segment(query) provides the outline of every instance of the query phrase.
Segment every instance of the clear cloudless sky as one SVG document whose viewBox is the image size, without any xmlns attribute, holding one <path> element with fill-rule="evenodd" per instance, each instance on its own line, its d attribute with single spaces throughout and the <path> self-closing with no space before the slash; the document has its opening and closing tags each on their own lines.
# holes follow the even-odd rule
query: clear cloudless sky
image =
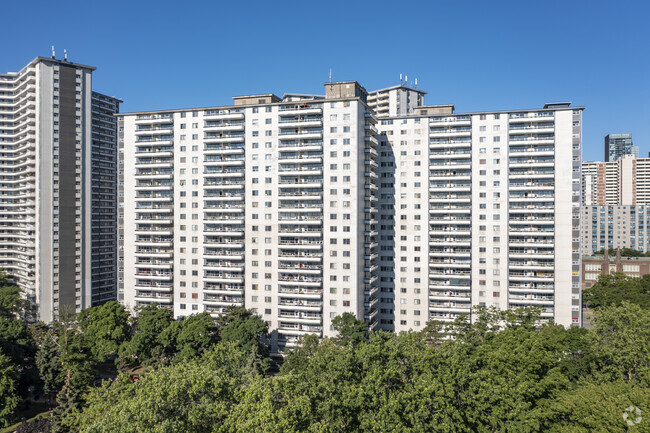
<svg viewBox="0 0 650 433">
<path fill-rule="evenodd" d="M 278 1 L 224 1 L 24 0 L 3 2 L 0 72 L 16 71 L 36 56 L 49 56 L 54 44 L 57 58 L 62 58 L 65 47 L 70 61 L 96 66 L 93 89 L 123 99 L 122 111 L 230 105 L 232 95 L 259 93 L 322 93 L 331 68 L 333 80 L 357 80 L 368 90 L 399 84 L 399 73 L 408 75 L 409 81 L 418 78 L 418 87 L 427 91 L 426 104 L 454 103 L 458 112 L 541 107 L 545 102 L 566 101 L 585 106 L 583 129 L 583 160 L 603 160 L 605 134 L 630 132 L 644 157 L 650 149 L 650 1 L 551 0 L 487 1 L 474 0 L 386 1 Z"/>
</svg>

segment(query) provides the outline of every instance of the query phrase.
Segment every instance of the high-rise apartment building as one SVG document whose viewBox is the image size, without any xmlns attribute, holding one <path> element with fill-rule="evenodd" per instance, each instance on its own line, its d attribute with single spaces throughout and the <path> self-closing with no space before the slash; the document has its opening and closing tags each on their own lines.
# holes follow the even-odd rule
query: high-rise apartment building
<svg viewBox="0 0 650 433">
<path fill-rule="evenodd" d="M 116 281 L 115 257 L 116 253 L 116 164 L 117 152 L 114 114 L 120 101 L 92 91 L 92 73 L 96 68 L 53 58 L 37 57 L 18 72 L 0 75 L 0 265 L 23 291 L 34 307 L 35 318 L 48 322 L 53 319 L 62 305 L 77 311 L 115 297 Z"/>
<path fill-rule="evenodd" d="M 600 205 L 596 206 L 582 206 L 582 213 L 583 222 L 582 227 L 582 249 L 583 255 L 590 255 L 603 249 L 618 248 L 629 248 L 640 251 L 646 252 L 650 250 L 650 206 L 644 205 Z"/>
<path fill-rule="evenodd" d="M 412 114 L 416 108 L 424 105 L 424 96 L 427 92 L 402 84 L 374 91 L 368 94 L 368 104 L 375 112 L 378 117 L 401 116 Z"/>
<path fill-rule="evenodd" d="M 605 162 L 614 162 L 625 155 L 634 155 L 635 158 L 639 156 L 638 151 L 639 151 L 638 147 L 633 145 L 632 135 L 628 133 L 626 134 L 608 134 L 605 138 Z"/>
<path fill-rule="evenodd" d="M 627 154 L 612 162 L 582 162 L 583 207 L 582 212 L 583 221 L 581 238 L 583 254 L 590 254 L 605 248 L 630 248 L 648 252 L 649 244 L 647 217 L 650 213 L 650 158 L 637 158 L 632 154 Z"/>
<path fill-rule="evenodd" d="M 396 331 L 422 328 L 428 319 L 452 320 L 480 305 L 510 308 L 537 305 L 542 307 L 544 316 L 566 325 L 580 322 L 580 256 L 579 233 L 581 120 L 582 107 L 572 108 L 567 104 L 545 104 L 544 109 L 454 114 L 451 106 L 421 107 L 418 115 L 381 119 L 380 124 L 380 304 L 380 323 Z"/>
<path fill-rule="evenodd" d="M 632 155 L 625 155 L 614 162 L 586 161 L 582 163 L 583 205 L 587 206 L 598 205 L 650 205 L 650 158 L 637 158 Z"/>
<path fill-rule="evenodd" d="M 540 109 L 454 114 L 452 106 L 415 107 L 409 115 L 377 118 L 364 88 L 353 82 L 325 83 L 325 96 L 291 94 L 281 98 L 269 94 L 235 97 L 233 106 L 120 114 L 120 297 L 129 308 L 155 303 L 172 307 L 176 318 L 207 310 L 216 315 L 232 304 L 254 309 L 271 327 L 275 350 L 281 351 L 305 334 L 332 335 L 331 320 L 346 311 L 366 320 L 371 328 L 399 331 L 422 328 L 429 319 L 452 320 L 480 304 L 508 308 L 541 304 L 545 318 L 566 325 L 580 322 L 580 254 L 579 235 L 581 118 L 583 108 L 551 103 Z"/>
</svg>

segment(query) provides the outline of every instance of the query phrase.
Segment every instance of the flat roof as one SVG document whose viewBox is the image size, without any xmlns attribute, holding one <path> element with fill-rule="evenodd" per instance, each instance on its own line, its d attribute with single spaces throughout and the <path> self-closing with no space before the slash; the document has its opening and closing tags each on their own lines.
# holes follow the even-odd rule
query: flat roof
<svg viewBox="0 0 650 433">
<path fill-rule="evenodd" d="M 381 89 L 375 90 L 368 92 L 369 96 L 380 92 L 391 90 L 395 89 L 402 88 L 413 91 L 423 94 L 428 94 L 425 91 L 405 85 L 401 84 L 402 85 L 397 85 Z"/>
<path fill-rule="evenodd" d="M 635 257 L 621 256 L 621 260 L 638 261 L 650 261 L 650 257 Z M 585 260 L 594 260 L 603 261 L 604 259 L 604 255 L 594 255 L 590 256 L 583 256 L 582 259 Z M 609 256 L 609 260 L 612 261 L 612 260 L 616 260 L 616 255 L 614 254 L 610 254 Z"/>
</svg>

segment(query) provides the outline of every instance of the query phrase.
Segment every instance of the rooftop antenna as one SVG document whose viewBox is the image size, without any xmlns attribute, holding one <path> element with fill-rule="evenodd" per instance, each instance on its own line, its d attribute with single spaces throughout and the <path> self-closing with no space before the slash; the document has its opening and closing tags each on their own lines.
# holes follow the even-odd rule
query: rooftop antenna
<svg viewBox="0 0 650 433">
<path fill-rule="evenodd" d="M 405 79 L 404 80 L 407 85 L 408 85 L 408 77 L 409 76 L 405 75 Z"/>
<path fill-rule="evenodd" d="M 64 61 L 67 61 L 67 51 L 68 50 L 64 49 Z"/>
<path fill-rule="evenodd" d="M 331 84 L 332 80 L 332 68 L 330 68 L 329 73 L 329 81 Z"/>
<path fill-rule="evenodd" d="M 417 90 L 417 86 L 418 82 L 417 78 L 415 78 L 415 87 Z"/>
<path fill-rule="evenodd" d="M 400 84 L 403 84 L 403 77 L 401 73 L 400 74 Z"/>
<path fill-rule="evenodd" d="M 53 44 L 51 47 L 52 53 L 51 58 L 54 59 L 55 59 L 55 49 Z"/>
</svg>

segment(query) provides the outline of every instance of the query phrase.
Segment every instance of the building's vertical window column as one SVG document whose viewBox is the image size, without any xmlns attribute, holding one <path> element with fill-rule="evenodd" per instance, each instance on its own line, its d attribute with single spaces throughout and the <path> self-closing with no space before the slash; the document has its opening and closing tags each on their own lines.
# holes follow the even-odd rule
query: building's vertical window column
<svg viewBox="0 0 650 433">
<path fill-rule="evenodd" d="M 93 92 L 92 97 L 92 110 L 91 203 L 91 247 L 92 251 L 91 268 L 91 305 L 95 306 L 112 299 L 116 299 L 117 269 L 117 247 L 116 243 L 117 231 L 117 118 L 113 115 L 119 111 L 119 100 Z"/>
<path fill-rule="evenodd" d="M 363 120 L 364 130 L 363 159 L 364 166 L 363 181 L 364 212 L 363 219 L 364 253 L 364 295 L 365 313 L 364 317 L 371 330 L 379 329 L 380 325 L 379 313 L 380 289 L 378 272 L 379 264 L 379 242 L 377 217 L 379 212 L 378 205 L 377 189 L 378 175 L 378 149 L 379 145 L 377 125 L 377 119 L 371 112 L 365 112 Z"/>
<path fill-rule="evenodd" d="M 119 117 L 118 124 L 118 174 L 117 185 L 118 189 L 117 228 L 117 235 L 118 241 L 117 245 L 118 263 L 118 275 L 117 298 L 119 302 L 124 302 L 124 272 L 125 268 L 124 257 L 124 241 L 125 237 L 124 228 L 125 211 L 124 206 L 124 175 L 125 171 L 124 164 L 124 117 Z"/>
<path fill-rule="evenodd" d="M 449 115 L 445 116 L 434 116 L 429 119 L 429 288 L 429 318 L 444 321 L 452 321 L 461 315 L 470 313 L 471 299 L 471 195 L 472 145 L 471 118 L 466 115 Z"/>
<path fill-rule="evenodd" d="M 581 154 L 582 110 L 573 110 L 572 123 L 572 231 L 572 324 L 581 324 L 581 289 L 582 285 L 581 278 L 581 263 L 580 228 L 580 215 L 582 199 L 581 194 L 582 190 L 581 181 Z"/>
<path fill-rule="evenodd" d="M 203 202 L 203 267 L 198 269 L 203 275 L 203 308 L 215 317 L 223 313 L 228 306 L 244 306 L 244 247 L 245 225 L 245 116 L 243 108 L 204 111 L 203 116 L 203 184 L 202 188 Z M 182 224 L 187 224 L 188 236 L 196 236 L 191 227 L 197 224 L 192 215 L 196 209 L 186 208 L 187 218 Z M 191 298 L 186 301 L 180 299 L 181 306 L 192 303 Z M 196 120 L 188 118 L 186 122 L 190 125 Z M 187 170 L 192 170 L 195 165 L 189 164 Z M 192 310 L 184 312 L 180 314 L 192 314 Z M 191 128 L 186 134 L 192 134 Z M 188 294 L 193 291 L 188 287 Z"/>
<path fill-rule="evenodd" d="M 131 265 L 135 272 L 135 306 L 143 306 L 151 304 L 159 304 L 171 306 L 173 295 L 173 238 L 174 222 L 173 203 L 174 181 L 174 121 L 171 113 L 137 115 L 135 121 L 135 264 Z"/>
<path fill-rule="evenodd" d="M 555 272 L 554 246 L 555 232 L 555 138 L 554 112 L 550 111 L 539 112 L 513 113 L 509 115 L 508 171 L 509 185 L 509 240 L 508 309 L 536 305 L 542 306 L 542 317 L 552 319 L 554 314 Z"/>
<path fill-rule="evenodd" d="M 379 165 L 377 182 L 367 181 L 364 188 L 380 192 L 379 213 L 375 222 L 370 225 L 378 228 L 379 238 L 379 314 L 378 319 L 381 330 L 395 331 L 395 292 L 395 220 L 396 216 L 395 183 L 395 174 L 397 159 L 393 145 L 394 132 L 392 129 L 393 119 L 381 120 L 382 133 L 378 136 L 379 146 L 377 150 Z M 428 208 L 428 200 L 425 200 L 424 208 Z M 425 269 L 425 276 L 428 271 L 424 263 Z M 429 188 L 425 183 L 424 187 Z"/>
<path fill-rule="evenodd" d="M 322 103 L 308 102 L 279 106 L 279 122 L 278 175 L 279 179 L 278 246 L 278 340 L 279 350 L 294 346 L 302 335 L 310 333 L 322 336 L 323 326 L 323 136 L 323 112 Z"/>
<path fill-rule="evenodd" d="M 36 246 L 34 240 L 36 233 L 35 217 L 36 207 L 35 149 L 36 134 L 35 127 L 36 71 L 31 66 L 16 74 L 0 75 L 0 91 L 4 95 L 0 101 L 0 123 L 4 124 L 0 129 L 0 227 L 2 231 L 0 235 L 0 267 L 11 276 L 16 284 L 24 290 L 28 299 L 32 302 L 36 301 L 35 279 L 36 275 Z"/>
</svg>

